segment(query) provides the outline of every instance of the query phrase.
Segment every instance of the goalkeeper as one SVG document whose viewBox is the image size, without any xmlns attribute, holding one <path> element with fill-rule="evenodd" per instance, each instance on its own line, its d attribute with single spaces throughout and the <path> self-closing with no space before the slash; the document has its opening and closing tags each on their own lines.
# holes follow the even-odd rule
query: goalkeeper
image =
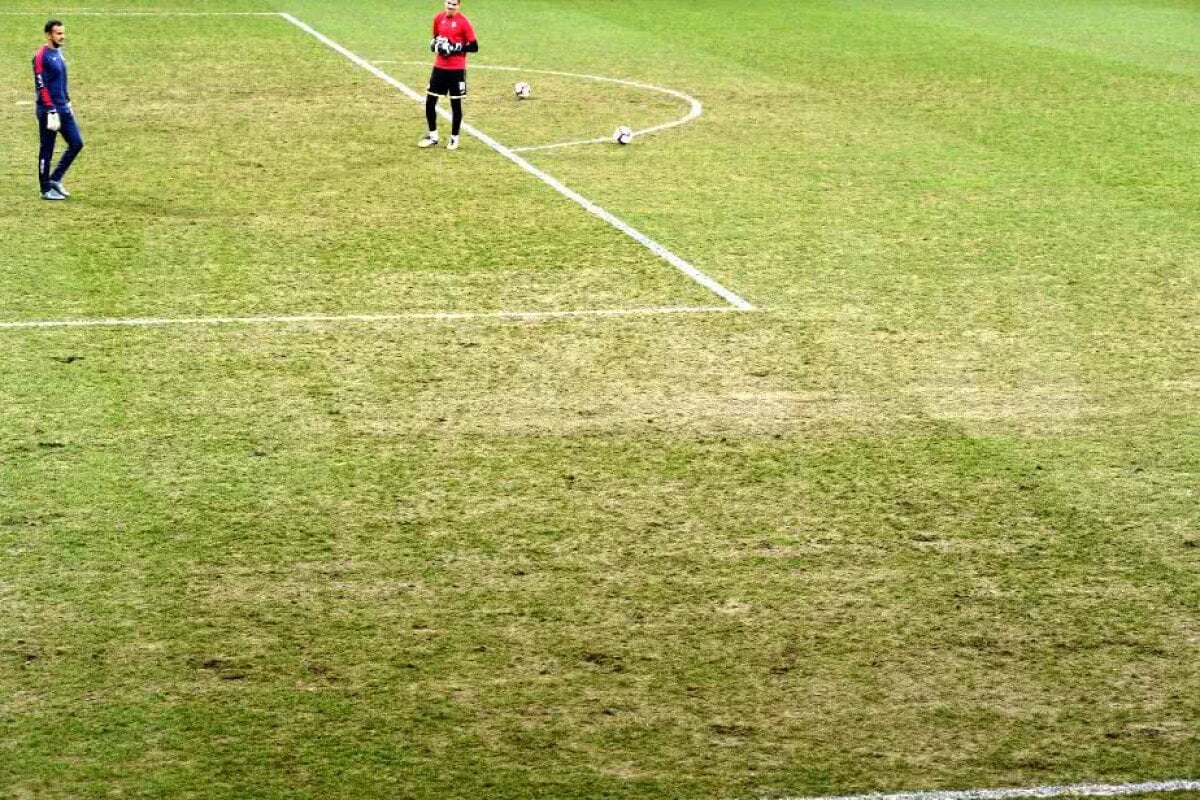
<svg viewBox="0 0 1200 800">
<path fill-rule="evenodd" d="M 65 174 L 83 147 L 83 141 L 74 116 L 69 97 L 66 63 L 60 52 L 65 43 L 66 36 L 63 23 L 58 20 L 49 20 L 44 27 L 46 42 L 36 53 L 33 60 L 36 114 L 40 132 L 39 179 L 42 199 L 63 201 L 70 195 L 61 184 Z M 53 172 L 51 168 L 57 135 L 65 140 L 67 148 Z"/>
<path fill-rule="evenodd" d="M 447 149 L 456 150 L 459 145 L 459 137 L 463 116 L 462 101 L 467 92 L 466 73 L 467 53 L 478 52 L 478 44 L 471 23 L 459 11 L 459 0 L 445 0 L 445 10 L 434 17 L 433 24 L 433 38 L 430 43 L 430 49 L 436 56 L 427 91 L 426 110 L 428 133 L 418 142 L 418 146 L 423 148 L 435 146 L 439 143 L 436 108 L 439 96 L 444 94 L 450 97 L 452 116 L 452 127 Z"/>
</svg>

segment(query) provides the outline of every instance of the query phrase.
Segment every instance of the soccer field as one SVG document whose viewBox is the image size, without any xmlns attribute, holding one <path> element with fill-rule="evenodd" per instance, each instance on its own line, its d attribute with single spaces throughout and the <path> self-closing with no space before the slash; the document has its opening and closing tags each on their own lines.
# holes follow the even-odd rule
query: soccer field
<svg viewBox="0 0 1200 800">
<path fill-rule="evenodd" d="M 31 0 L 5 0 L 0 18 L 0 336 L 0 798 L 310 798 L 722 800 L 1097 785 L 1157 798 L 1200 797 L 1200 6 L 1191 0 L 794 0 L 462 0 L 481 42 L 471 60 L 463 148 L 418 150 L 428 74 L 430 21 L 441 3 L 386 0 L 96 0 L 63 9 L 72 95 L 87 146 L 68 176 L 69 202 L 38 200 L 30 64 L 49 11 Z M 626 147 L 607 140 L 621 123 L 642 132 Z"/>
</svg>

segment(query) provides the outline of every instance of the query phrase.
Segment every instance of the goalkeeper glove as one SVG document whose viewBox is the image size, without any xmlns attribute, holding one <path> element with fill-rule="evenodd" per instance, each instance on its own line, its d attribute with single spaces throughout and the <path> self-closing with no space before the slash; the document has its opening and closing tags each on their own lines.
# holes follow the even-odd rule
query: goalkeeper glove
<svg viewBox="0 0 1200 800">
<path fill-rule="evenodd" d="M 52 110 L 47 113 L 46 120 L 46 129 L 51 132 L 58 132 L 61 128 L 61 123 L 59 115 L 56 110 Z"/>
<path fill-rule="evenodd" d="M 440 44 L 439 42 L 438 53 L 444 57 L 448 57 L 456 53 L 461 51 L 461 44 L 453 44 L 448 40 L 444 39 Z"/>
</svg>

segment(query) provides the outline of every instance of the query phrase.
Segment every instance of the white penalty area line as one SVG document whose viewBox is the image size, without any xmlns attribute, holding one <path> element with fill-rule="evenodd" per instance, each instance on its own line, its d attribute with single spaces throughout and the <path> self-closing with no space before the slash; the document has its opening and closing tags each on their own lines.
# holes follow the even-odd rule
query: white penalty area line
<svg viewBox="0 0 1200 800">
<path fill-rule="evenodd" d="M 879 793 L 852 795 L 812 797 L 785 797 L 777 800 L 1017 800 L 1021 798 L 1084 797 L 1106 797 L 1139 794 L 1171 793 L 1185 791 L 1200 791 L 1200 780 L 1185 780 L 1187 779 L 1126 784 L 1083 784 L 1018 788 L 951 791 L 924 791 L 887 794 Z"/>
<path fill-rule="evenodd" d="M 720 297 L 736 309 L 742 311 L 755 310 L 752 304 L 711 278 L 664 246 L 533 165 L 515 152 L 471 125 L 464 123 L 461 128 L 531 175 L 644 246 L 694 281 Z M 368 61 L 288 13 L 279 13 L 281 17 L 315 38 L 353 63 L 419 103 L 425 103 L 425 94 L 420 94 Z M 438 112 L 445 119 L 450 119 L 450 113 L 439 107 Z"/>
<path fill-rule="evenodd" d="M 633 131 L 633 137 L 644 136 L 686 124 L 701 116 L 703 109 L 699 101 L 686 93 L 664 87 L 627 80 L 595 75 L 497 65 L 485 65 L 476 63 L 471 65 L 471 69 L 502 71 L 524 74 L 540 74 L 583 79 L 598 82 L 606 82 L 666 94 L 685 101 L 689 106 L 689 112 L 682 117 L 654 126 Z M 600 137 L 539 145 L 510 148 L 515 153 L 556 149 L 590 144 L 611 143 L 610 137 Z M 405 61 L 396 61 L 380 59 L 372 62 L 376 64 L 386 64 L 423 65 L 427 62 Z"/>
<path fill-rule="evenodd" d="M 418 321 L 452 321 L 475 320 L 524 321 L 582 318 L 602 318 L 694 314 L 729 313 L 742 311 L 731 306 L 665 306 L 661 307 L 638 307 L 622 309 L 591 309 L 567 311 L 423 312 L 386 314 L 326 314 L 239 316 L 216 316 L 169 318 L 111 318 L 15 321 L 0 322 L 0 330 L 68 329 L 76 328 L 145 328 L 192 325 L 197 326 L 282 324 L 349 323 L 388 323 Z"/>
</svg>

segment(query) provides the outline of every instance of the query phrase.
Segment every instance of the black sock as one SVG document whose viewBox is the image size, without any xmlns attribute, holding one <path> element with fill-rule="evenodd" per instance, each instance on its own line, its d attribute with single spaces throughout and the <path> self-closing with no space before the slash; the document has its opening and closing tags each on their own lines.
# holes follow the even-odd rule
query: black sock
<svg viewBox="0 0 1200 800">
<path fill-rule="evenodd" d="M 426 102 L 426 116 L 428 128 L 432 132 L 436 132 L 437 117 L 436 112 L 437 97 L 433 95 L 427 95 Z"/>
<path fill-rule="evenodd" d="M 452 136 L 459 136 L 461 126 L 463 119 L 463 115 L 462 102 L 461 98 L 451 98 L 452 118 Z"/>
</svg>

